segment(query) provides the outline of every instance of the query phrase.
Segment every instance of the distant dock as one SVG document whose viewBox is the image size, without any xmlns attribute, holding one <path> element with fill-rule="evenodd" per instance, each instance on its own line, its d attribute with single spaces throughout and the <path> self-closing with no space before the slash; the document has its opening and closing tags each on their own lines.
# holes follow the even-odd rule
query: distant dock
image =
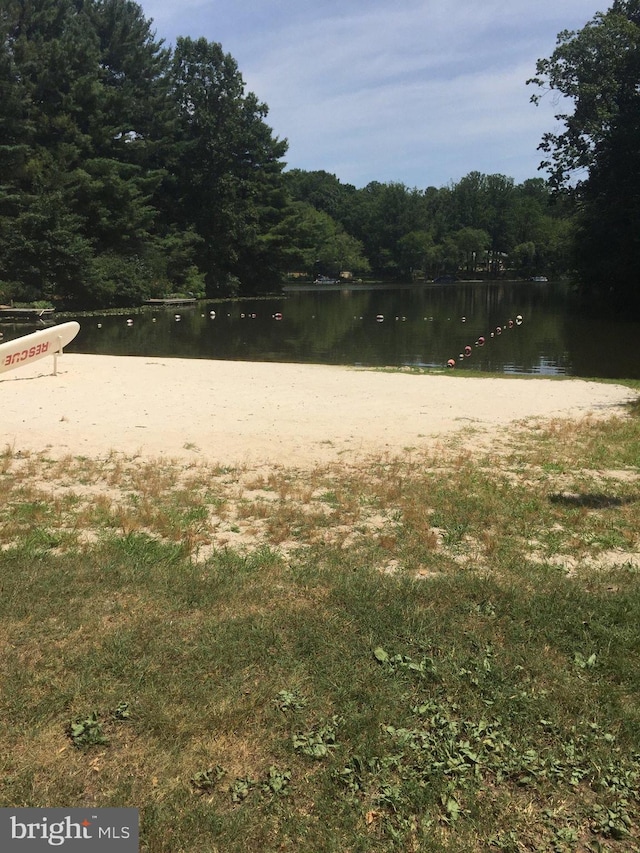
<svg viewBox="0 0 640 853">
<path fill-rule="evenodd" d="M 182 306 L 193 305 L 197 301 L 195 297 L 167 297 L 165 298 L 154 298 L 145 300 L 143 304 L 149 306 Z"/>
<path fill-rule="evenodd" d="M 9 306 L 0 305 L 0 320 L 4 319 L 13 320 L 29 320 L 50 318 L 55 312 L 55 308 L 48 308 L 26 307 L 16 308 Z"/>
</svg>

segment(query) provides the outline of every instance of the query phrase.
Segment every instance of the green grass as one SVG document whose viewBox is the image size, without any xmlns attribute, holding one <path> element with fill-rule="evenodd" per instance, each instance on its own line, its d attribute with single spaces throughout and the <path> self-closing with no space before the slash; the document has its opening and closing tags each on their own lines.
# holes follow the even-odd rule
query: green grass
<svg viewBox="0 0 640 853">
<path fill-rule="evenodd" d="M 493 450 L 466 450 L 459 442 L 405 459 L 379 459 L 347 469 L 249 471 L 131 460 L 114 454 L 103 460 L 0 454 L 0 644 L 0 806 L 132 806 L 141 809 L 141 849 L 150 853 L 190 851 L 447 851 L 640 851 L 640 470 L 640 417 L 632 409 L 625 419 L 535 423 L 497 436 Z"/>
</svg>

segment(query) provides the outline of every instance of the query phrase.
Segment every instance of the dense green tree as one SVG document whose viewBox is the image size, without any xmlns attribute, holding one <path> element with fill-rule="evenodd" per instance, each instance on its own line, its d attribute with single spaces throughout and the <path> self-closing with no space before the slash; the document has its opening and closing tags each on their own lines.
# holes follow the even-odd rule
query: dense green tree
<svg viewBox="0 0 640 853">
<path fill-rule="evenodd" d="M 3 84 L 9 96 L 0 109 L 12 130 L 11 141 L 20 139 L 20 147 L 1 151 L 3 174 L 10 183 L 0 199 L 0 277 L 12 283 L 11 296 L 55 298 L 82 305 L 115 304 L 149 295 L 156 272 L 150 258 L 156 253 L 154 193 L 160 185 L 163 173 L 151 164 L 165 90 L 166 54 L 156 42 L 139 6 L 127 0 L 105 0 L 93 3 L 83 0 L 34 0 L 10 5 L 3 16 Z M 105 276 L 105 270 L 114 269 L 113 256 L 118 256 L 118 275 Z M 15 167 L 9 173 L 7 159 Z"/>
<path fill-rule="evenodd" d="M 369 271 L 369 265 L 360 242 L 350 235 L 328 214 L 305 202 L 293 202 L 288 209 L 288 214 L 277 229 L 282 238 L 282 244 L 286 246 L 287 260 L 290 271 L 304 271 L 309 274 L 314 273 L 335 275 L 343 271 L 362 273 Z"/>
<path fill-rule="evenodd" d="M 299 169 L 290 169 L 284 174 L 287 190 L 291 197 L 298 201 L 303 201 L 308 203 L 318 210 L 328 214 L 336 221 L 343 225 L 348 221 L 356 192 L 356 188 L 348 184 L 342 184 L 336 175 L 327 172 L 323 170 L 313 171 L 307 171 Z"/>
<path fill-rule="evenodd" d="M 380 275 L 398 275 L 403 267 L 402 252 L 399 241 L 408 233 L 413 231 L 428 230 L 422 194 L 418 190 L 407 188 L 404 184 L 394 182 L 386 184 L 371 182 L 357 193 L 352 203 L 352 213 L 349 223 L 344 223 L 351 234 L 361 241 L 373 270 Z"/>
<path fill-rule="evenodd" d="M 223 52 L 221 45 L 202 39 L 179 38 L 174 53 L 172 79 L 179 112 L 174 187 L 180 220 L 202 238 L 198 252 L 198 265 L 205 271 L 209 294 L 224 289 L 230 279 L 239 280 L 251 291 L 271 284 L 278 271 L 278 239 L 269 232 L 279 224 L 286 201 L 281 174 L 287 143 L 273 137 L 271 130 L 264 122 L 268 109 L 253 93 L 245 93 L 244 82 L 233 57 Z"/>
<path fill-rule="evenodd" d="M 87 8 L 99 48 L 99 92 L 95 107 L 87 116 L 92 148 L 83 163 L 82 174 L 74 200 L 74 207 L 83 216 L 94 247 L 91 275 L 85 287 L 73 297 L 84 304 L 97 301 L 103 304 L 130 304 L 165 290 L 174 245 L 164 240 L 169 230 L 162 220 L 161 189 L 167 172 L 166 161 L 175 127 L 175 111 L 168 96 L 170 89 L 170 53 L 156 37 L 140 6 L 131 0 L 94 0 Z"/>
<path fill-rule="evenodd" d="M 173 106 L 168 98 L 171 82 L 169 77 L 170 53 L 156 37 L 140 6 L 131 0 L 95 0 L 89 6 L 93 27 L 99 42 L 100 54 L 100 100 L 89 124 L 97 131 L 92 134 L 94 152 L 101 156 L 111 156 L 120 161 L 158 167 L 164 166 L 167 147 L 172 144 Z"/>
<path fill-rule="evenodd" d="M 466 227 L 477 229 L 486 229 L 490 215 L 487 202 L 486 175 L 474 170 L 461 179 L 458 183 L 451 186 L 451 196 L 449 201 L 453 216 L 452 223 L 455 229 Z"/>
<path fill-rule="evenodd" d="M 470 228 L 487 232 L 491 239 L 489 249 L 495 253 L 507 253 L 513 243 L 510 231 L 512 207 L 514 199 L 514 184 L 513 179 L 500 175 L 486 175 L 476 171 L 470 173 L 452 186 L 450 203 L 453 211 L 453 220 L 455 230 L 462 228 Z"/>
<path fill-rule="evenodd" d="M 491 245 L 491 237 L 488 232 L 482 229 L 468 227 L 464 227 L 452 235 L 455 242 L 459 249 L 462 260 L 468 272 L 475 272 L 479 263 L 483 263 L 487 253 Z"/>
<path fill-rule="evenodd" d="M 537 254 L 536 245 L 532 240 L 515 245 L 511 253 L 510 262 L 512 267 L 520 274 L 528 277 L 534 275 L 537 267 Z"/>
<path fill-rule="evenodd" d="M 274 139 L 264 120 L 268 108 L 245 90 L 235 61 L 217 45 L 181 38 L 173 54 L 157 40 L 139 5 L 129 0 L 7 0 L 0 9 L 0 275 L 3 298 L 51 298 L 85 306 L 130 303 L 175 287 L 202 290 L 205 272 L 210 290 L 230 279 L 243 282 L 247 291 L 276 280 L 283 268 L 283 248 L 274 229 L 280 221 L 286 201 L 281 174 L 286 143 Z"/>
<path fill-rule="evenodd" d="M 582 209 L 578 220 L 576 265 L 580 273 L 584 291 L 589 297 L 598 299 L 605 298 L 614 308 L 640 315 L 640 107 L 616 119 L 608 138 L 609 145 L 601 151 L 590 171 L 589 178 L 582 189 Z"/>
<path fill-rule="evenodd" d="M 423 205 L 426 224 L 433 234 L 434 241 L 438 242 L 457 227 L 457 219 L 454 211 L 453 196 L 452 186 L 446 186 L 439 189 L 430 185 L 423 194 Z"/>
<path fill-rule="evenodd" d="M 400 267 L 403 275 L 408 278 L 421 277 L 426 274 L 431 264 L 433 257 L 434 242 L 431 232 L 415 230 L 407 233 L 398 241 L 398 245 L 400 260 Z"/>
<path fill-rule="evenodd" d="M 541 179 L 527 181 L 520 187 L 516 189 L 515 196 L 510 214 L 511 224 L 511 235 L 515 245 L 531 242 L 535 244 L 539 241 L 544 230 L 544 222 L 550 206 L 550 198 L 545 182 Z"/>
<path fill-rule="evenodd" d="M 513 245 L 512 224 L 512 216 L 515 197 L 515 186 L 512 178 L 499 174 L 486 176 L 486 200 L 488 211 L 488 222 L 486 227 L 491 239 L 490 248 L 493 252 L 508 254 Z"/>
<path fill-rule="evenodd" d="M 640 263 L 640 147 L 640 0 L 616 0 L 607 12 L 599 13 L 578 32 L 560 32 L 557 46 L 551 57 L 537 61 L 537 76 L 530 81 L 544 90 L 558 92 L 573 104 L 573 111 L 557 115 L 563 130 L 543 136 L 541 148 L 549 157 L 542 164 L 549 172 L 552 185 L 559 191 L 575 183 L 574 192 L 579 202 L 575 262 L 585 291 L 590 297 L 605 297 L 609 301 L 640 314 L 640 289 L 636 285 Z M 543 95 L 535 94 L 532 99 L 536 104 Z"/>
<path fill-rule="evenodd" d="M 430 254 L 431 267 L 435 275 L 440 274 L 454 274 L 458 272 L 463 258 L 460 247 L 452 234 L 448 234 L 438 243 Z"/>
<path fill-rule="evenodd" d="M 91 254 L 89 243 L 80 232 L 82 221 L 69 207 L 78 166 L 87 147 L 87 137 L 78 119 L 85 109 L 91 109 L 95 90 L 97 65 L 97 45 L 90 32 L 82 5 L 66 0 L 34 0 L 30 3 L 8 2 L 0 15 L 0 67 L 2 87 L 0 101 L 0 277 L 10 297 L 48 297 L 54 294 L 60 281 L 65 285 L 85 275 Z"/>
<path fill-rule="evenodd" d="M 579 31 L 563 31 L 558 35 L 557 46 L 551 57 L 537 61 L 537 76 L 528 81 L 544 91 L 532 95 L 532 102 L 538 104 L 546 93 L 557 91 L 573 105 L 573 112 L 560 113 L 555 117 L 564 129 L 544 134 L 540 147 L 550 157 L 541 164 L 549 170 L 551 184 L 557 188 L 564 187 L 573 176 L 585 177 L 601 152 L 608 147 L 610 132 L 617 118 L 628 111 L 636 101 L 639 66 L 638 50 L 640 11 L 638 0 L 616 0 L 606 13 L 599 12 Z"/>
</svg>

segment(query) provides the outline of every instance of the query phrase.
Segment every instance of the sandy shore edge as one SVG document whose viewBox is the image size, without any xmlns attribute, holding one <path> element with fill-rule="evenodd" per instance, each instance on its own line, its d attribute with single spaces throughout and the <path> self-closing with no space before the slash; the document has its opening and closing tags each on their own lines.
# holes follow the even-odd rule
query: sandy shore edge
<svg viewBox="0 0 640 853">
<path fill-rule="evenodd" d="M 531 418 L 606 416 L 624 413 L 624 405 L 638 396 L 625 386 L 576 379 L 555 381 L 545 378 L 472 378 L 446 374 L 420 374 L 321 365 L 66 354 L 58 360 L 58 374 L 54 376 L 49 358 L 0 375 L 0 447 L 19 452 L 45 452 L 55 459 L 65 455 L 103 456 L 114 450 L 124 454 L 217 462 L 225 464 L 277 464 L 300 468 L 344 459 L 353 462 L 378 453 L 398 455 L 410 448 L 425 449 L 469 426 L 489 437 L 499 427 Z"/>
</svg>

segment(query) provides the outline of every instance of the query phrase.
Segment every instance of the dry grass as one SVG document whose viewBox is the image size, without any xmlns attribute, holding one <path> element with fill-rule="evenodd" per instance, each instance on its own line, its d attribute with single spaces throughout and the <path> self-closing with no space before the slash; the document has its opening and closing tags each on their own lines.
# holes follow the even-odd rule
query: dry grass
<svg viewBox="0 0 640 853">
<path fill-rule="evenodd" d="M 0 564 L 3 570 L 0 630 L 1 805 L 131 805 L 141 807 L 144 851 L 174 853 L 190 850 L 403 851 L 637 851 L 640 828 L 638 619 L 640 615 L 640 418 L 625 419 L 531 424 L 495 436 L 491 444 L 441 443 L 432 453 L 372 459 L 358 466 L 258 470 L 158 462 L 112 454 L 102 459 L 0 453 Z M 80 750 L 69 741 L 67 724 L 96 710 L 108 743 Z M 327 744 L 326 755 L 311 759 L 298 746 Z M 123 722 L 113 714 L 120 702 L 129 702 L 131 717 Z"/>
<path fill-rule="evenodd" d="M 281 468 L 258 471 L 131 459 L 112 453 L 106 459 L 51 459 L 35 454 L 19 457 L 7 452 L 1 456 L 6 498 L 0 517 L 0 547 L 8 548 L 26 535 L 50 536 L 58 552 L 96 541 L 107 530 L 124 536 L 142 532 L 165 542 L 179 543 L 187 555 L 204 562 L 217 547 L 249 551 L 268 546 L 285 556 L 319 544 L 361 552 L 388 569 L 388 552 L 394 552 L 394 565 L 422 575 L 425 561 L 437 556 L 441 567 L 467 565 L 490 568 L 506 540 L 516 545 L 523 559 L 561 564 L 563 553 L 572 555 L 570 570 L 582 559 L 591 565 L 638 564 L 637 488 L 640 451 L 634 455 L 633 442 L 613 441 L 612 433 L 626 432 L 630 425 L 619 419 L 607 423 L 587 419 L 580 423 L 556 420 L 497 435 L 493 450 L 439 446 L 436 456 L 412 453 L 410 458 L 375 459 L 357 468 L 325 466 L 307 472 Z M 591 526 L 598 503 L 601 509 L 616 509 L 616 530 L 607 530 L 606 516 Z M 510 518 L 521 500 L 532 509 L 512 528 Z M 571 531 L 559 526 L 560 508 L 573 510 Z"/>
</svg>

